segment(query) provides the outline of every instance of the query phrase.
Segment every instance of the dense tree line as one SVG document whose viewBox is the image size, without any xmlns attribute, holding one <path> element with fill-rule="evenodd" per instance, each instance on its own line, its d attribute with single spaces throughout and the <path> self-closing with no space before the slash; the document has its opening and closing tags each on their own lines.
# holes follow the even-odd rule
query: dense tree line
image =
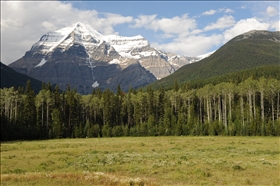
<svg viewBox="0 0 280 186">
<path fill-rule="evenodd" d="M 174 81 L 178 81 L 179 85 L 182 86 L 182 84 L 187 84 L 188 88 L 195 89 L 200 88 L 208 84 L 212 84 L 215 85 L 224 82 L 230 82 L 236 84 L 240 83 L 251 77 L 254 79 L 258 79 L 260 77 L 269 78 L 280 79 L 280 66 L 278 61 L 278 65 L 268 65 L 257 67 L 253 67 L 248 69 L 240 70 L 236 72 L 233 72 L 222 75 L 218 75 L 216 74 L 212 77 L 208 78 L 204 78 L 201 76 L 191 80 L 188 80 L 187 76 L 190 74 L 184 71 L 182 76 L 169 76 L 160 80 L 150 84 L 154 89 L 158 89 L 161 87 L 159 86 L 164 86 L 166 90 L 168 90 L 172 89 Z"/>
<path fill-rule="evenodd" d="M 191 89 L 187 85 L 179 86 L 175 80 L 173 89 L 168 91 L 161 88 L 155 91 L 149 86 L 146 91 L 130 89 L 128 93 L 123 92 L 119 85 L 116 93 L 109 90 L 102 91 L 98 89 L 93 91 L 91 95 L 81 95 L 69 86 L 66 91 L 60 92 L 58 87 L 53 88 L 49 85 L 43 84 L 40 92 L 36 95 L 28 81 L 25 89 L 5 88 L 1 89 L 1 140 L 36 139 L 99 137 L 136 136 L 179 135 L 249 135 L 280 136 L 280 81 L 272 78 L 263 78 L 255 79 L 251 77 L 237 84 L 231 83 L 208 84 L 201 88 Z"/>
</svg>

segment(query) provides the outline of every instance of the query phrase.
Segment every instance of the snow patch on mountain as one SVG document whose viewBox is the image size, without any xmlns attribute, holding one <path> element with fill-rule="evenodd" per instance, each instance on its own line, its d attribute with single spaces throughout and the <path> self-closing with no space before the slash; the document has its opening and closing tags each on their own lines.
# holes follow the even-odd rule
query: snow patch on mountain
<svg viewBox="0 0 280 186">
<path fill-rule="evenodd" d="M 38 67 L 42 66 L 47 62 L 44 57 L 43 59 L 42 57 L 42 59 L 39 64 L 35 66 L 35 68 Z"/>
<path fill-rule="evenodd" d="M 169 63 L 174 66 L 180 67 L 180 65 L 176 63 L 172 62 Z"/>
<path fill-rule="evenodd" d="M 131 37 L 125 37 L 114 35 L 107 35 L 109 36 L 104 36 L 105 41 L 109 43 L 110 45 L 114 47 L 114 48 L 121 56 L 129 58 L 139 59 L 141 57 L 138 55 L 132 55 L 131 52 L 135 49 L 141 48 L 145 47 L 149 45 L 148 41 L 145 39 L 140 35 L 135 36 Z"/>
<path fill-rule="evenodd" d="M 99 84 L 96 80 L 92 85 L 93 88 L 95 88 L 99 86 Z"/>
<path fill-rule="evenodd" d="M 111 64 L 120 64 L 122 62 L 117 59 L 113 59 L 113 60 L 108 63 Z"/>
<path fill-rule="evenodd" d="M 144 52 L 140 52 L 139 54 L 144 57 L 155 56 L 159 55 L 155 52 L 157 51 L 146 51 Z"/>
</svg>

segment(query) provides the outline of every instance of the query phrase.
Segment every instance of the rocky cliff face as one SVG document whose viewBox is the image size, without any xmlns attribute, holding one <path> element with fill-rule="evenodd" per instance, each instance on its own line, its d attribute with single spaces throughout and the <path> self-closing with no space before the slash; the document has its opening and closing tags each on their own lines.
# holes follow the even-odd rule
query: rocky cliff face
<svg viewBox="0 0 280 186">
<path fill-rule="evenodd" d="M 137 88 L 143 87 L 151 82 L 153 82 L 157 79 L 151 73 L 141 66 L 138 61 L 133 59 L 128 61 L 129 65 L 125 68 L 123 69 L 121 73 L 118 73 L 108 79 L 100 85 L 101 89 L 109 88 L 109 89 L 114 91 L 118 90 L 116 85 L 120 85 L 121 89 L 126 92 L 128 91 L 130 87 Z"/>
<path fill-rule="evenodd" d="M 151 47 L 147 40 L 145 40 L 142 36 L 128 37 L 123 37 L 111 35 L 106 37 L 107 42 L 111 44 L 118 52 L 122 57 L 133 59 L 137 59 L 140 63 L 142 67 L 143 67 L 151 73 L 158 79 L 160 79 L 166 76 L 171 74 L 184 65 L 188 64 L 192 62 L 191 60 L 197 60 L 197 58 L 190 58 L 182 56 L 177 55 L 172 53 L 166 53 Z"/>
<path fill-rule="evenodd" d="M 102 89 L 109 88 L 113 90 L 120 84 L 122 89 L 127 90 L 129 87 L 136 88 L 140 87 L 162 78 L 174 72 L 183 65 L 190 63 L 197 58 L 189 58 L 169 53 L 165 53 L 150 46 L 147 40 L 141 36 L 127 37 L 116 36 L 114 35 L 104 36 L 99 33 L 88 25 L 80 23 L 77 23 L 53 32 L 48 33 L 42 36 L 39 41 L 34 44 L 30 50 L 26 52 L 24 56 L 10 65 L 15 70 L 45 82 L 49 82 L 59 85 L 61 89 L 65 89 L 69 84 L 77 89 L 78 92 L 86 94 L 91 92 L 92 88 L 100 87 Z"/>
</svg>

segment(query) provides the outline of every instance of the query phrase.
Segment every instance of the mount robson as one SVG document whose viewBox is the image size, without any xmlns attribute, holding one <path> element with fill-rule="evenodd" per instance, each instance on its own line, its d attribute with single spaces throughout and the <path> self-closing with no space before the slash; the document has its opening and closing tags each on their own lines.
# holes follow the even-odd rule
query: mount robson
<svg viewBox="0 0 280 186">
<path fill-rule="evenodd" d="M 150 46 L 149 42 L 140 35 L 132 37 L 125 37 L 114 35 L 102 35 L 88 25 L 79 22 L 72 25 L 44 35 L 31 48 L 23 57 L 9 65 L 14 70 L 44 82 L 59 85 L 60 89 L 65 90 L 70 85 L 76 88 L 77 92 L 84 94 L 91 93 L 92 89 L 98 87 L 103 90 L 108 88 L 115 92 L 119 84 L 123 91 L 128 91 L 130 87 L 135 89 L 136 88 L 142 87 L 171 74 L 184 65 L 200 60 L 200 57 L 186 57 L 160 51 Z"/>
</svg>

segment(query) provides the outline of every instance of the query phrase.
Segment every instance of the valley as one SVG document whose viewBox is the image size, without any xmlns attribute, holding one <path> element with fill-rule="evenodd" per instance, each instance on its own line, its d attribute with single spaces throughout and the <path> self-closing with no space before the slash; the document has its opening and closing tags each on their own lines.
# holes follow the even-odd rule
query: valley
<svg viewBox="0 0 280 186">
<path fill-rule="evenodd" d="M 82 33 L 78 39 L 84 38 L 78 48 L 94 46 L 108 50 L 109 61 L 111 51 L 118 56 L 117 50 L 124 56 L 137 42 L 140 47 L 133 53 L 129 52 L 131 58 L 110 59 L 109 62 L 89 60 L 84 63 L 83 58 L 72 58 L 68 56 L 78 57 L 75 52 L 71 52 L 76 45 L 70 46 L 62 56 L 78 60 L 71 65 L 66 61 L 62 63 L 41 61 L 33 64 L 29 62 L 27 66 L 35 66 L 32 70 L 48 68 L 60 72 L 56 75 L 64 82 L 64 88 L 58 83 L 55 88 L 49 83 L 43 83 L 40 91 L 36 95 L 29 81 L 24 88 L 19 90 L 13 87 L 1 89 L 1 116 L 3 120 L 1 134 L 1 140 L 69 138 L 101 137 L 140 136 L 220 135 L 233 136 L 280 136 L 280 86 L 279 45 L 280 37 L 279 32 L 257 31 L 248 32 L 234 38 L 208 57 L 182 67 L 170 75 L 157 81 L 152 73 L 141 65 L 143 47 L 150 50 L 146 41 L 142 37 L 138 36 L 132 38 L 111 36 L 107 38 L 95 32 L 86 25 L 74 24 L 71 29 L 67 28 L 57 31 L 75 34 Z M 48 34 L 32 47 L 46 46 L 41 50 L 51 57 L 56 52 L 48 53 L 55 46 L 65 46 L 65 36 L 57 42 L 52 40 L 51 45 L 44 44 Z M 57 77 L 48 71 L 36 71 L 50 80 Z M 23 58 L 9 66 L 15 66 L 24 62 Z M 91 58 L 97 59 L 100 51 L 96 53 L 92 52 Z M 37 55 L 36 50 L 32 50 L 25 55 Z M 112 44 L 110 50 L 104 42 L 105 40 Z M 79 82 L 90 84 L 91 88 L 81 84 Z M 100 39 L 91 40 L 97 35 Z M 90 93 L 82 94 L 81 89 L 84 93 L 90 90 Z M 94 79 L 91 74 L 98 75 Z M 78 76 L 82 76 L 82 80 L 78 80 Z M 98 78 L 104 79 L 103 84 Z M 149 84 L 150 80 L 156 82 Z M 103 86 L 108 88 L 102 90 Z M 111 78 L 107 79 L 109 74 Z"/>
<path fill-rule="evenodd" d="M 28 185 L 48 186 L 53 185 L 81 186 L 88 185 L 111 186 L 163 186 L 210 185 L 279 185 L 280 181 L 280 53 L 279 2 L 227 1 L 174 1 L 170 2 L 144 1 L 47 1 L 1 1 L 1 62 L 0 112 L 1 126 L 0 134 L 1 174 L 1 186 Z"/>
</svg>

